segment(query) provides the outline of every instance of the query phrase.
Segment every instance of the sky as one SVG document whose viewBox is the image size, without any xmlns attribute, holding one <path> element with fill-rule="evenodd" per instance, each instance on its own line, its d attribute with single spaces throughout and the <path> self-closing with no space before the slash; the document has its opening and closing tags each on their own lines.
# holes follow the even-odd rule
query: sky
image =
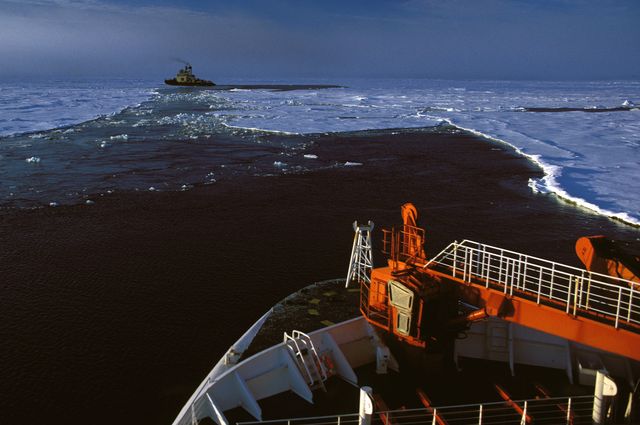
<svg viewBox="0 0 640 425">
<path fill-rule="evenodd" d="M 180 66 L 179 60 L 191 61 L 197 76 L 209 79 L 247 79 L 256 81 L 281 78 L 389 77 L 394 78 L 572 80 L 601 80 L 640 79 L 640 0 L 190 0 L 186 1 L 150 0 L 0 0 L 0 78 L 167 78 L 173 76 Z"/>
</svg>

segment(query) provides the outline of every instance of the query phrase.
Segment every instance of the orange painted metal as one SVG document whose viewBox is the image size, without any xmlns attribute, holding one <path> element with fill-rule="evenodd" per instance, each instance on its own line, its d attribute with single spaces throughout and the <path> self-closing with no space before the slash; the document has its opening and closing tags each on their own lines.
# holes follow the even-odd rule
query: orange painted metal
<svg viewBox="0 0 640 425">
<path fill-rule="evenodd" d="M 632 323 L 626 323 L 624 328 L 614 328 L 612 318 L 575 307 L 569 313 L 561 301 L 546 299 L 530 299 L 514 290 L 512 295 L 488 287 L 500 285 L 496 282 L 469 282 L 441 271 L 423 267 L 427 263 L 424 251 L 424 230 L 416 227 L 417 211 L 413 205 L 406 204 L 402 206 L 403 230 L 383 230 L 383 252 L 389 255 L 388 266 L 372 269 L 370 285 L 362 284 L 361 312 L 370 323 L 393 334 L 398 339 L 416 347 L 426 347 L 428 342 L 443 338 L 451 338 L 448 327 L 455 331 L 455 326 L 480 319 L 487 315 L 496 317 L 572 341 L 640 361 L 640 328 Z M 397 331 L 398 309 L 389 303 L 387 283 L 394 280 L 413 293 L 414 301 L 411 313 L 411 324 L 408 335 Z M 457 298 L 481 309 L 465 316 L 457 316 Z M 577 250 L 586 258 L 591 258 L 594 254 L 580 247 L 588 246 L 579 241 Z M 448 304 L 452 292 L 456 292 L 454 305 Z M 584 262 L 588 267 L 593 261 Z"/>
<path fill-rule="evenodd" d="M 371 287 L 369 293 L 369 306 L 375 309 L 383 310 L 387 308 L 387 281 L 379 278 L 375 276 L 372 276 L 371 283 Z"/>
<path fill-rule="evenodd" d="M 421 388 L 416 388 L 416 393 L 421 402 L 426 409 L 435 416 L 436 423 L 439 425 L 449 425 L 440 414 L 439 416 L 433 408 L 430 400 L 426 394 Z"/>
<path fill-rule="evenodd" d="M 388 406 L 380 394 L 374 393 L 372 397 L 376 406 L 376 408 L 379 412 L 378 414 L 381 420 L 384 425 L 397 425 L 397 422 L 392 419 L 386 412 L 390 410 Z"/>
<path fill-rule="evenodd" d="M 464 316 L 459 317 L 449 322 L 449 324 L 468 323 L 478 321 L 487 318 L 489 315 L 486 308 L 487 307 L 475 310 L 468 314 Z"/>
<path fill-rule="evenodd" d="M 425 259 L 426 257 L 424 250 L 424 230 L 417 227 L 417 217 L 418 215 L 416 207 L 411 203 L 407 203 L 401 206 L 401 213 L 403 220 L 403 232 L 402 230 L 403 246 L 405 247 L 406 255 L 410 258 Z"/>
<path fill-rule="evenodd" d="M 609 239 L 604 236 L 591 236 L 579 238 L 576 243 L 576 253 L 587 269 L 587 270 L 625 279 L 634 282 L 640 283 L 640 255 L 624 251 L 620 245 L 623 244 Z"/>
<path fill-rule="evenodd" d="M 496 316 L 508 321 L 522 325 L 592 347 L 624 356 L 635 360 L 640 361 L 640 334 L 620 328 L 616 329 L 609 324 L 577 315 L 568 314 L 563 310 L 536 303 L 536 301 L 526 299 L 515 296 L 508 296 L 499 291 L 485 287 L 485 285 L 464 282 L 460 279 L 426 268 L 425 272 L 451 282 L 466 287 L 467 291 L 463 291 L 468 301 L 489 303 L 493 304 L 492 310 L 497 312 Z M 498 299 L 503 301 L 496 310 L 495 305 Z"/>
<path fill-rule="evenodd" d="M 388 316 L 374 316 L 368 312 L 361 311 L 366 319 L 372 324 L 376 326 L 391 332 L 399 339 L 411 345 L 419 347 L 426 347 L 427 343 L 420 335 L 420 328 L 423 315 L 423 303 L 421 299 L 414 300 L 416 314 L 415 315 L 416 319 L 412 326 L 413 332 L 409 335 L 404 335 L 396 332 L 397 326 L 398 310 L 393 306 L 388 303 L 387 284 L 390 280 L 400 280 L 398 276 L 394 276 L 392 268 L 388 267 L 377 268 L 372 270 L 371 281 L 371 288 L 369 297 L 370 303 L 369 307 L 375 309 L 384 309 L 388 312 Z M 419 290 L 417 286 L 406 280 L 402 281 L 407 287 L 415 292 Z M 372 298 L 371 293 L 375 292 L 377 293 L 376 297 Z M 371 304 L 371 299 L 375 299 L 375 304 Z M 384 320 L 384 317 L 388 317 L 388 320 Z"/>
<path fill-rule="evenodd" d="M 498 316 L 502 310 L 506 298 L 505 294 L 498 292 L 493 291 L 489 294 L 486 300 L 484 308 L 486 312 L 489 316 Z"/>
<path fill-rule="evenodd" d="M 494 386 L 499 395 L 504 399 L 507 405 L 511 407 L 522 417 L 525 413 L 522 407 L 512 400 L 508 393 L 498 385 L 494 383 Z M 527 414 L 525 418 L 526 423 L 532 423 L 532 418 Z"/>
</svg>

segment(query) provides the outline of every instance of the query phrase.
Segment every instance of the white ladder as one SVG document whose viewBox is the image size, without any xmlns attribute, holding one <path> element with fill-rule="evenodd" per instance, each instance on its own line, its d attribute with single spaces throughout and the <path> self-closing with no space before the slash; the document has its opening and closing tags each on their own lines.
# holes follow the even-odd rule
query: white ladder
<svg viewBox="0 0 640 425">
<path fill-rule="evenodd" d="M 314 345 L 310 337 L 306 334 L 297 330 L 293 330 L 291 334 L 284 332 L 284 343 L 294 360 L 305 377 L 310 389 L 322 388 L 325 392 L 326 390 L 324 383 L 328 378 L 326 370 L 322 363 Z"/>
<path fill-rule="evenodd" d="M 372 257 L 372 250 L 371 233 L 374 227 L 374 223 L 370 220 L 367 225 L 358 225 L 357 221 L 354 221 L 353 226 L 355 234 L 352 249 L 347 277 L 345 287 L 348 288 L 350 283 L 355 280 L 358 283 L 363 282 L 370 285 L 370 277 L 373 264 Z"/>
</svg>

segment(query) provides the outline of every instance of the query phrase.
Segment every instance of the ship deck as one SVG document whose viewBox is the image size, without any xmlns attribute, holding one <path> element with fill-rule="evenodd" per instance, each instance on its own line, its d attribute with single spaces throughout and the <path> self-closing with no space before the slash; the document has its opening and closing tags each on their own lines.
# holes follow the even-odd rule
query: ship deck
<svg viewBox="0 0 640 425">
<path fill-rule="evenodd" d="M 540 387 L 551 397 L 590 395 L 594 390 L 590 387 L 571 384 L 563 371 L 531 366 L 517 366 L 513 377 L 507 363 L 461 358 L 458 367 L 445 363 L 441 355 L 426 355 L 422 349 L 415 348 L 403 349 L 387 338 L 386 342 L 391 348 L 400 363 L 400 373 L 389 370 L 387 374 L 376 374 L 375 365 L 370 364 L 355 369 L 359 386 L 371 386 L 378 401 L 383 402 L 375 410 L 411 409 L 424 407 L 418 395 L 418 389 L 428 397 L 435 406 L 504 402 L 496 386 L 500 387 L 513 401 L 542 397 Z M 308 332 L 358 316 L 359 288 L 344 289 L 344 279 L 317 283 L 292 294 L 273 308 L 273 312 L 244 354 L 245 358 L 282 341 L 282 332 L 295 329 Z M 359 388 L 336 377 L 332 377 L 325 383 L 327 391 L 315 390 L 313 406 L 290 391 L 260 401 L 263 420 L 356 413 L 358 409 Z M 237 408 L 224 413 L 230 423 L 256 420 L 242 408 Z"/>
<path fill-rule="evenodd" d="M 396 373 L 392 371 L 385 375 L 376 375 L 374 365 L 365 366 L 355 370 L 361 385 L 373 388 L 378 400 L 383 400 L 385 404 L 376 406 L 376 410 L 398 410 L 423 408 L 416 390 L 421 389 L 429 398 L 434 406 L 444 406 L 504 402 L 495 388 L 496 384 L 510 395 L 512 400 L 521 400 L 541 397 L 535 385 L 546 389 L 553 397 L 591 395 L 593 388 L 570 384 L 562 372 L 543 368 L 522 366 L 515 376 L 511 376 L 507 365 L 498 363 L 468 359 L 461 363 L 461 371 L 440 371 L 434 370 L 432 374 L 416 375 L 410 373 Z M 358 413 L 359 389 L 336 377 L 332 377 L 326 382 L 327 392 L 320 390 L 314 391 L 314 405 L 309 403 L 292 393 L 283 393 L 260 401 L 264 421 L 280 419 Z M 224 413 L 230 423 L 256 421 L 253 417 L 240 407 Z M 512 419 L 516 420 L 519 414 L 514 410 Z"/>
</svg>

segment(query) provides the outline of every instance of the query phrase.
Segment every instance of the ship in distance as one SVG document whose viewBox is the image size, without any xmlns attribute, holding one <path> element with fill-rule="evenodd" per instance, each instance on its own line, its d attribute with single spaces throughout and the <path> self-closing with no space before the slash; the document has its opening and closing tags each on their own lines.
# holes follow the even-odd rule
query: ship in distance
<svg viewBox="0 0 640 425">
<path fill-rule="evenodd" d="M 327 425 L 492 424 L 571 424 L 639 423 L 640 369 L 640 252 L 636 245 L 615 242 L 600 236 L 579 238 L 575 252 L 586 268 L 576 267 L 473 241 L 452 242 L 430 259 L 424 251 L 425 230 L 417 226 L 417 209 L 410 203 L 401 207 L 402 225 L 381 231 L 381 250 L 386 260 L 382 267 L 373 267 L 373 222 L 362 225 L 354 222 L 354 236 L 346 282 L 344 278 L 317 283 L 287 297 L 256 322 L 215 365 L 183 407 L 172 425 L 213 424 Z"/>
<path fill-rule="evenodd" d="M 215 86 L 215 83 L 209 80 L 204 80 L 196 77 L 193 73 L 191 64 L 186 63 L 184 67 L 179 70 L 175 78 L 165 80 L 165 84 L 169 85 L 182 86 Z"/>
</svg>

